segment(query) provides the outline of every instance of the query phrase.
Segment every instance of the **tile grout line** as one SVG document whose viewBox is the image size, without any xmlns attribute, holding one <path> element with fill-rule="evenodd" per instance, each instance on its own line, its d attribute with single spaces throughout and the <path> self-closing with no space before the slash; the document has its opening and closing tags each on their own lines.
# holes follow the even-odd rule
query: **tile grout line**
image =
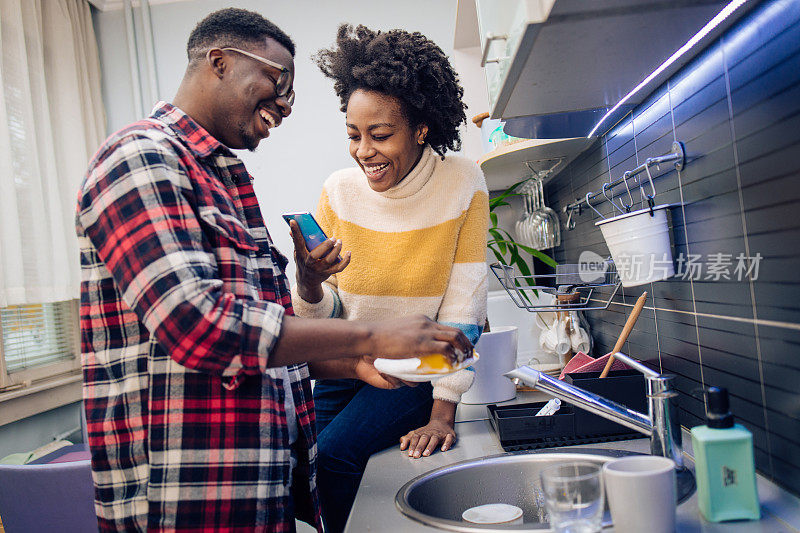
<svg viewBox="0 0 800 533">
<path fill-rule="evenodd" d="M 716 319 L 761 326 L 800 331 L 800 323 L 793 323 L 776 321 L 764 319 L 755 319 L 725 315 L 718 315 L 707 313 L 664 308 L 652 306 L 645 306 L 644 309 L 656 310 L 664 312 L 689 315 L 706 318 Z M 630 304 L 611 301 L 608 305 L 617 305 L 627 307 L 634 307 Z M 596 298 L 591 298 L 590 301 L 604 303 L 607 301 Z"/>
<path fill-rule="evenodd" d="M 636 135 L 636 120 L 635 109 L 632 109 L 630 115 L 630 120 L 635 160 L 637 168 L 639 164 L 639 160 L 638 145 Z M 625 287 L 621 285 L 621 290 L 622 302 L 627 305 L 625 291 Z M 627 348 L 625 353 L 630 352 L 630 342 L 626 341 Z M 659 356 L 659 365 L 660 363 L 660 354 Z M 624 324 L 623 327 L 624 330 Z"/>
<path fill-rule="evenodd" d="M 720 37 L 720 46 L 723 62 L 723 67 L 728 106 L 729 120 L 737 182 L 738 193 L 745 251 L 747 258 L 751 258 L 743 195 L 741 173 L 734 121 L 730 83 L 730 79 L 725 48 L 725 38 Z M 774 478 L 774 467 L 771 446 L 770 433 L 762 357 L 758 324 L 758 316 L 755 296 L 754 283 L 751 272 L 749 272 L 748 281 L 754 323 L 756 350 L 761 388 L 762 404 L 766 434 L 770 472 Z"/>
<path fill-rule="evenodd" d="M 655 304 L 656 299 L 655 290 L 655 282 L 650 283 L 651 289 L 656 337 L 660 371 L 662 373 L 664 372 L 660 344 L 660 337 L 657 317 L 658 315 Z M 671 79 L 667 79 L 667 99 L 671 122 L 671 128 L 673 135 L 673 143 L 677 140 L 671 95 Z M 681 180 L 680 173 L 676 168 L 676 173 L 681 200 L 682 210 L 683 208 L 683 196 L 681 186 Z M 684 216 L 684 230 L 686 225 Z"/>
<path fill-rule="evenodd" d="M 659 368 L 659 372 L 663 374 L 663 365 L 660 346 L 660 340 L 658 331 L 657 312 L 653 309 L 655 334 L 657 346 L 656 345 Z M 640 164 L 638 144 L 636 134 L 636 117 L 632 111 L 631 116 L 631 125 L 633 136 L 634 149 L 637 168 Z M 654 284 L 651 281 L 650 288 L 651 301 L 655 302 Z M 644 199 L 642 195 L 643 188 L 640 185 L 639 189 L 641 205 L 641 208 L 644 208 Z M 623 302 L 625 302 L 624 295 L 624 286 L 623 289 Z M 630 350 L 630 343 L 628 340 L 629 352 Z"/>
<path fill-rule="evenodd" d="M 653 313 L 654 315 L 655 333 L 657 346 L 657 350 L 659 365 L 659 372 L 663 374 L 663 365 L 661 353 L 660 343 L 659 326 L 658 328 L 657 312 L 654 305 Z M 652 299 L 653 302 L 655 302 L 655 297 L 654 282 L 651 282 L 650 284 Z"/>
<path fill-rule="evenodd" d="M 699 366 L 700 370 L 701 387 L 705 388 L 704 369 L 702 361 L 702 350 L 700 342 L 698 313 L 695 293 L 694 280 L 689 278 L 690 288 L 694 322 Z M 682 184 L 682 178 L 681 171 L 676 169 L 681 206 L 680 205 L 683 221 L 683 229 L 686 245 L 687 255 L 690 255 L 690 244 L 686 220 L 685 201 Z M 670 113 L 673 135 L 673 139 L 677 141 L 677 135 L 674 114 L 674 110 L 671 99 L 671 83 L 669 80 L 667 85 L 668 89 Z M 707 404 L 706 395 L 703 394 L 702 399 L 705 408 L 707 411 Z M 687 161 L 684 160 L 684 166 Z"/>
</svg>

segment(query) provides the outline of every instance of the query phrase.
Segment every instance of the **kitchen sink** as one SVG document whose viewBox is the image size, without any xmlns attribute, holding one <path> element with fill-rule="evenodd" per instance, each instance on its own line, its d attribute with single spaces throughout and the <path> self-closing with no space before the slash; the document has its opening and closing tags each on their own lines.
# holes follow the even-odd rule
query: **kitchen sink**
<svg viewBox="0 0 800 533">
<path fill-rule="evenodd" d="M 616 458 L 638 454 L 629 450 L 588 449 L 555 450 L 502 454 L 452 464 L 426 473 L 406 483 L 397 493 L 395 501 L 400 511 L 408 517 L 430 526 L 452 531 L 505 531 L 539 529 L 548 529 L 547 517 L 539 482 L 539 473 L 543 468 L 563 462 L 583 461 L 601 464 Z M 523 510 L 523 525 L 480 525 L 463 521 L 461 515 L 466 509 L 489 503 L 502 503 L 514 505 Z M 678 503 L 690 498 L 695 489 L 694 477 L 689 470 L 682 470 L 678 476 Z M 610 515 L 606 509 L 603 522 L 605 526 L 611 524 Z"/>
</svg>

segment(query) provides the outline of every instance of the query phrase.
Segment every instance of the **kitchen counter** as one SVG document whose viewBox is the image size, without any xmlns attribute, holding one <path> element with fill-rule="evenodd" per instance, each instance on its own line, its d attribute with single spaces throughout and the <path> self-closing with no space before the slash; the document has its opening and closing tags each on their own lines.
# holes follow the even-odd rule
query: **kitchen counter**
<svg viewBox="0 0 800 533">
<path fill-rule="evenodd" d="M 408 481 L 431 470 L 457 462 L 504 453 L 487 417 L 488 413 L 485 405 L 459 405 L 456 428 L 459 438 L 457 445 L 446 453 L 439 451 L 427 458 L 413 459 L 396 447 L 390 448 L 373 456 L 367 465 L 345 533 L 378 532 L 407 533 L 442 531 L 411 520 L 400 513 L 393 502 L 397 491 Z M 753 522 L 730 522 L 716 524 L 705 521 L 699 513 L 696 494 L 677 508 L 677 532 L 779 532 L 800 533 L 800 500 L 759 476 L 758 481 L 759 496 L 762 504 L 762 520 Z M 649 439 L 632 440 L 572 447 L 576 449 L 585 448 L 619 449 L 647 453 L 649 449 Z M 507 404 L 537 401 L 547 397 L 540 393 L 521 393 Z M 690 453 L 691 443 L 688 433 L 684 432 L 684 445 Z"/>
</svg>

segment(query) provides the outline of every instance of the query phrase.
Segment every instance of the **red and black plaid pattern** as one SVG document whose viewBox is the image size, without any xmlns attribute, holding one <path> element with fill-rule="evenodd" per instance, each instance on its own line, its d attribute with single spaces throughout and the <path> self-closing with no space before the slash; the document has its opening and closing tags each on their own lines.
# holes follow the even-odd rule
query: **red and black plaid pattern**
<svg viewBox="0 0 800 533">
<path fill-rule="evenodd" d="M 159 103 L 151 116 L 112 135 L 93 158 L 80 192 L 76 224 L 82 252 L 81 321 L 85 403 L 100 529 L 104 531 L 293 531 L 295 509 L 311 509 L 311 518 L 321 530 L 315 479 L 316 448 L 313 403 L 307 365 L 288 367 L 300 430 L 298 462 L 291 491 L 306 495 L 309 501 L 293 500 L 290 495 L 290 453 L 281 369 L 268 369 L 269 355 L 279 335 L 284 314 L 293 314 L 285 271 L 286 259 L 272 246 L 248 173 L 240 160 L 189 117 L 170 104 Z"/>
</svg>

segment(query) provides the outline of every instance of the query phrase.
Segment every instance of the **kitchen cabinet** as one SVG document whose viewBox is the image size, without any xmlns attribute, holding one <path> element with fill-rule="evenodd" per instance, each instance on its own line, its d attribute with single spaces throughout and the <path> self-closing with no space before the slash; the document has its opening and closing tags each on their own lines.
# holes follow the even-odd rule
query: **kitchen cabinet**
<svg viewBox="0 0 800 533">
<path fill-rule="evenodd" d="M 692 56 L 744 14 L 757 1 L 698 0 L 664 1 L 660 0 L 459 0 L 456 24 L 456 47 L 478 46 L 485 71 L 491 117 L 506 119 L 505 132 L 516 137 L 534 138 L 575 137 L 586 136 L 606 113 L 628 96 L 616 110 L 618 117 L 606 117 L 596 134 L 600 135 L 631 107 L 641 102 L 648 94 L 690 60 Z M 668 60 L 715 17 L 721 21 L 693 46 L 653 76 L 654 71 Z M 724 8 L 732 11 L 726 18 L 716 17 Z M 635 94 L 627 96 L 640 85 Z"/>
</svg>

